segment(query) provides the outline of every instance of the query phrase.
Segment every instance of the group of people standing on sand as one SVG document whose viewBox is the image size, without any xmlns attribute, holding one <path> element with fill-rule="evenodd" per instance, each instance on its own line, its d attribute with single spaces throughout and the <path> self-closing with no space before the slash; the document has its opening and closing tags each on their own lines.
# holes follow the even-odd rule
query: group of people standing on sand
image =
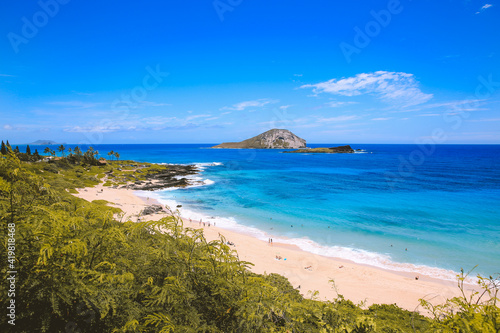
<svg viewBox="0 0 500 333">
<path fill-rule="evenodd" d="M 268 243 L 272 245 L 273 243 L 273 242 L 272 238 L 268 238 Z"/>
<path fill-rule="evenodd" d="M 203 226 L 204 227 L 206 226 L 211 227 L 211 223 L 209 222 L 203 222 L 201 218 L 199 221 L 199 226 Z M 193 222 L 191 218 L 189 220 L 190 224 L 191 223 Z M 213 222 L 213 226 L 216 226 L 216 224 L 217 223 Z"/>
</svg>

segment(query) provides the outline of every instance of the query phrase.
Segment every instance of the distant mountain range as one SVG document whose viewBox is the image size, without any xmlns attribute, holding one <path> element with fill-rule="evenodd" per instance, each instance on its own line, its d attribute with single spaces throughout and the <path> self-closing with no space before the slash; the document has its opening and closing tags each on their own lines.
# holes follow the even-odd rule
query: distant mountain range
<svg viewBox="0 0 500 333">
<path fill-rule="evenodd" d="M 54 145 L 61 144 L 51 140 L 38 140 L 36 141 L 28 144 L 31 145 Z"/>
</svg>

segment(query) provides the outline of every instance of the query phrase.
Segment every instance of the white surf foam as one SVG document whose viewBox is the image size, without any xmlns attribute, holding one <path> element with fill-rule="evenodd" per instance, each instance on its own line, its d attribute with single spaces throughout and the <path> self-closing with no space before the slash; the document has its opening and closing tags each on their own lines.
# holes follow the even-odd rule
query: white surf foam
<svg viewBox="0 0 500 333">
<path fill-rule="evenodd" d="M 179 212 L 180 216 L 195 223 L 203 222 L 207 223 L 209 222 L 213 225 L 229 230 L 250 235 L 262 240 L 265 240 L 270 236 L 258 228 L 245 226 L 238 224 L 236 220 L 232 217 L 225 217 L 217 215 L 208 215 L 204 213 L 191 210 L 187 208 L 181 203 L 171 198 L 167 199 L 161 196 L 161 192 L 155 192 L 153 198 L 157 200 L 162 204 L 170 208 L 171 211 L 175 212 Z M 184 226 L 189 227 L 189 222 Z"/>
<path fill-rule="evenodd" d="M 443 280 L 456 281 L 456 277 L 458 273 L 453 271 L 424 265 L 419 265 L 408 263 L 401 263 L 393 261 L 389 255 L 372 252 L 360 249 L 330 245 L 322 245 L 314 241 L 307 238 L 286 238 L 269 234 L 253 226 L 246 226 L 238 223 L 234 217 L 224 217 L 216 214 L 211 215 L 187 209 L 183 204 L 175 200 L 163 198 L 160 192 L 178 190 L 183 188 L 168 188 L 153 192 L 140 192 L 139 195 L 152 197 L 157 200 L 162 204 L 168 206 L 173 212 L 178 211 L 181 217 L 193 221 L 190 223 L 208 222 L 221 228 L 249 235 L 264 241 L 273 238 L 274 242 L 288 244 L 297 246 L 304 251 L 328 257 L 337 258 L 348 260 L 361 264 L 373 266 L 388 270 L 411 273 L 418 275 L 423 275 Z M 178 179 L 183 178 L 188 179 L 190 185 L 184 188 L 190 188 L 211 185 L 215 183 L 213 180 L 200 178 L 200 174 L 184 176 L 177 176 Z M 208 167 L 224 165 L 219 162 L 212 162 L 210 163 L 196 163 L 188 165 L 195 165 L 201 172 Z M 475 283 L 475 278 L 470 278 L 466 281 L 470 283 Z M 356 153 L 367 153 L 365 151 Z M 187 222 L 187 227 L 189 227 L 189 222 Z"/>
<path fill-rule="evenodd" d="M 217 166 L 221 166 L 224 164 L 220 162 L 209 162 L 207 163 L 194 163 L 193 166 L 194 164 L 196 168 L 201 171 L 205 170 L 208 167 Z"/>
<path fill-rule="evenodd" d="M 372 252 L 360 249 L 338 246 L 329 246 L 321 245 L 307 238 L 301 239 L 298 238 L 288 239 L 275 238 L 277 242 L 289 244 L 298 246 L 301 250 L 328 257 L 337 258 L 349 260 L 359 264 L 369 265 L 384 269 L 395 271 L 411 273 L 418 275 L 424 275 L 439 279 L 451 281 L 456 281 L 457 272 L 449 270 L 423 265 L 417 265 L 409 263 L 401 263 L 393 261 L 389 255 Z"/>
<path fill-rule="evenodd" d="M 211 166 L 221 166 L 224 164 L 221 162 L 203 162 L 201 163 L 155 163 L 158 165 L 182 165 L 186 166 L 189 165 L 193 165 L 198 168 L 203 170 Z"/>
<path fill-rule="evenodd" d="M 330 245 L 328 246 L 320 244 L 307 238 L 287 238 L 273 235 L 252 226 L 246 226 L 238 223 L 234 217 L 224 217 L 216 214 L 212 215 L 194 211 L 187 208 L 181 203 L 172 199 L 166 199 L 161 196 L 161 192 L 157 192 L 154 197 L 161 203 L 169 207 L 173 212 L 178 211 L 181 216 L 186 219 L 191 219 L 192 222 L 186 222 L 185 226 L 189 227 L 190 223 L 197 224 L 201 221 L 206 223 L 210 222 L 211 224 L 221 228 L 244 234 L 266 241 L 271 237 L 275 243 L 283 243 L 297 246 L 304 251 L 328 257 L 337 258 L 351 261 L 357 263 L 394 271 L 410 273 L 417 275 L 423 275 L 438 279 L 450 281 L 456 281 L 456 277 L 458 273 L 453 271 L 424 265 L 417 265 L 409 263 L 401 263 L 393 261 L 389 255 L 372 252 L 364 250 L 346 247 Z M 475 283 L 475 278 L 470 278 L 466 281 L 470 283 Z M 180 204 L 182 207 L 177 208 Z"/>
<path fill-rule="evenodd" d="M 206 168 L 214 166 L 221 166 L 224 164 L 220 162 L 205 162 L 203 163 L 177 164 L 169 163 L 156 163 L 159 165 L 194 165 L 200 173 L 199 174 L 182 176 L 182 175 L 172 177 L 178 180 L 181 179 L 186 179 L 190 185 L 183 187 L 172 187 L 164 189 L 158 190 L 156 191 L 172 191 L 180 189 L 199 187 L 204 186 L 216 184 L 214 180 L 208 179 L 204 179 L 201 177 L 202 173 Z"/>
</svg>

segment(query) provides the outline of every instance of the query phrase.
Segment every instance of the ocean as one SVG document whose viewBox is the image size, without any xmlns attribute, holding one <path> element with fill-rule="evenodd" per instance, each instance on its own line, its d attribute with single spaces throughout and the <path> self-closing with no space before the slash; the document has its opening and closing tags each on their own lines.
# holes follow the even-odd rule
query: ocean
<svg viewBox="0 0 500 333">
<path fill-rule="evenodd" d="M 281 150 L 210 149 L 210 145 L 157 144 L 153 145 L 93 145 L 105 158 L 110 150 L 119 151 L 121 158 L 153 163 L 198 164 L 200 171 L 198 178 L 203 184 L 183 189 L 158 191 L 147 195 L 173 207 L 182 204 L 181 215 L 194 219 L 215 222 L 217 226 L 249 234 L 267 241 L 271 236 L 274 241 L 294 244 L 306 251 L 323 255 L 342 258 L 391 270 L 417 272 L 439 278 L 453 280 L 461 268 L 467 271 L 477 266 L 473 272 L 488 276 L 500 272 L 500 145 L 398 145 L 354 144 L 352 148 L 363 150 L 353 154 L 286 154 Z M 312 145 L 310 147 L 335 146 L 339 144 Z"/>
</svg>

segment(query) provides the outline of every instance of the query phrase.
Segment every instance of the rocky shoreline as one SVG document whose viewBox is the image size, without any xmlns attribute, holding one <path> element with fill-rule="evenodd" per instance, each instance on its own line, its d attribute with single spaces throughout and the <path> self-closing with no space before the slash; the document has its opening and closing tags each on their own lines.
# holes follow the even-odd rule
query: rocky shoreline
<svg viewBox="0 0 500 333">
<path fill-rule="evenodd" d="M 188 179 L 201 171 L 194 165 L 148 165 L 134 166 L 133 170 L 121 170 L 127 168 L 127 165 L 121 165 L 119 168 L 106 172 L 104 182 L 115 188 L 120 188 L 145 191 L 154 191 L 174 187 L 186 187 L 194 184 L 192 179 Z"/>
<path fill-rule="evenodd" d="M 185 187 L 193 184 L 189 179 L 185 178 L 185 176 L 191 176 L 196 174 L 200 171 L 193 165 L 169 165 L 168 169 L 146 174 L 145 176 L 146 180 L 138 180 L 128 186 L 129 189 L 147 191 L 152 191 L 175 187 Z"/>
</svg>

